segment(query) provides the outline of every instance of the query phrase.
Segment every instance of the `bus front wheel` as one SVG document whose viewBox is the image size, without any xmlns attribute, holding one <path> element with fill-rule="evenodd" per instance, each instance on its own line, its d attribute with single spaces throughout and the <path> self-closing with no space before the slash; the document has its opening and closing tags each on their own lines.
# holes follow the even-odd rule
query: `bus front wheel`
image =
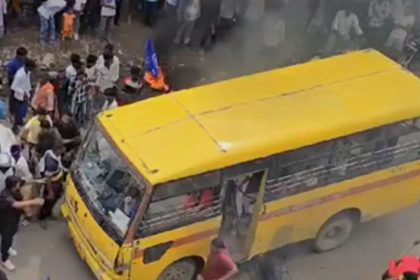
<svg viewBox="0 0 420 280">
<path fill-rule="evenodd" d="M 314 251 L 319 252 L 324 252 L 332 250 L 339 247 L 344 244 L 351 235 L 357 223 L 357 218 L 351 212 L 349 213 L 345 212 L 334 216 L 331 218 L 322 226 L 314 240 L 313 247 Z"/>
<path fill-rule="evenodd" d="M 182 260 L 174 263 L 166 268 L 159 277 L 159 280 L 191 280 L 195 278 L 197 273 L 197 269 L 196 264 L 193 260 Z"/>
</svg>

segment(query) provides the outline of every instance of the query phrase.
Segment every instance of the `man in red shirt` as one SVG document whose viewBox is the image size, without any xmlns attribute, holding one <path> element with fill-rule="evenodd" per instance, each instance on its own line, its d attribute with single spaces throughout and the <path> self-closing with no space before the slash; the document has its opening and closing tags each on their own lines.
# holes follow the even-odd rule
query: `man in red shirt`
<svg viewBox="0 0 420 280">
<path fill-rule="evenodd" d="M 394 279 L 399 279 L 408 280 L 417 280 L 419 275 L 420 269 L 420 264 L 419 257 L 415 256 L 405 256 L 397 261 L 391 260 L 389 266 L 388 270 L 383 274 L 382 278 L 383 280 Z"/>
<path fill-rule="evenodd" d="M 211 251 L 208 257 L 207 262 L 201 274 L 202 280 L 225 280 L 229 279 L 238 272 L 238 268 L 230 255 L 225 245 L 224 241 L 219 238 L 215 238 L 211 244 Z"/>
</svg>

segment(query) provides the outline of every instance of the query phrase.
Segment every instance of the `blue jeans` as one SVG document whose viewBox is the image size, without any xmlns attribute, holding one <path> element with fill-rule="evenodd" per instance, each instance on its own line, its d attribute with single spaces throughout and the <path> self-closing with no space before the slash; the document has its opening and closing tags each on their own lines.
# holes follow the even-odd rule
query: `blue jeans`
<svg viewBox="0 0 420 280">
<path fill-rule="evenodd" d="M 40 38 L 41 44 L 45 44 L 48 38 L 48 35 L 50 35 L 50 40 L 51 42 L 55 42 L 56 38 L 56 29 L 54 17 L 51 17 L 48 19 L 41 16 L 40 17 Z"/>
</svg>

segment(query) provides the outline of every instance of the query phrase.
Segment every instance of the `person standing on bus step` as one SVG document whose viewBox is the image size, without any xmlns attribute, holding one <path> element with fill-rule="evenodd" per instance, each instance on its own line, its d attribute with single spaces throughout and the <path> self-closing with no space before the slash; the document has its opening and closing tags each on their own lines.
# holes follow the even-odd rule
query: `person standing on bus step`
<svg viewBox="0 0 420 280">
<path fill-rule="evenodd" d="M 211 243 L 211 251 L 209 255 L 205 266 L 203 270 L 200 275 L 201 275 L 202 280 L 225 280 L 229 279 L 237 273 L 238 269 L 230 254 L 227 249 L 223 240 L 219 238 L 214 238 Z"/>
<path fill-rule="evenodd" d="M 10 176 L 6 178 L 5 189 L 0 192 L 0 225 L 2 265 L 10 271 L 17 269 L 9 259 L 9 256 L 16 256 L 17 252 L 12 247 L 14 237 L 17 232 L 21 215 L 23 214 L 23 209 L 27 207 L 37 206 L 41 206 L 44 204 L 44 200 L 40 198 L 24 201 L 22 201 L 22 197 L 20 193 L 20 187 L 25 183 L 20 177 L 14 176 Z"/>
</svg>

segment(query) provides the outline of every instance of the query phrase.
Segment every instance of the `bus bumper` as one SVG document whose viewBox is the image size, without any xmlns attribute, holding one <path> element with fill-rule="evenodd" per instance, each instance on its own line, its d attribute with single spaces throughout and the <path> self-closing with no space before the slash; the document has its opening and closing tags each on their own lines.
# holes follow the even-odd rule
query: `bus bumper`
<svg viewBox="0 0 420 280">
<path fill-rule="evenodd" d="M 81 258 L 89 267 L 95 276 L 99 280 L 122 280 L 121 276 L 117 275 L 114 273 L 104 268 L 97 259 L 91 247 L 87 243 L 84 239 L 81 233 L 78 229 L 76 224 L 72 220 L 72 216 L 71 212 L 65 202 L 61 208 L 63 216 L 67 219 L 70 236 L 72 240 L 78 254 Z"/>
</svg>

